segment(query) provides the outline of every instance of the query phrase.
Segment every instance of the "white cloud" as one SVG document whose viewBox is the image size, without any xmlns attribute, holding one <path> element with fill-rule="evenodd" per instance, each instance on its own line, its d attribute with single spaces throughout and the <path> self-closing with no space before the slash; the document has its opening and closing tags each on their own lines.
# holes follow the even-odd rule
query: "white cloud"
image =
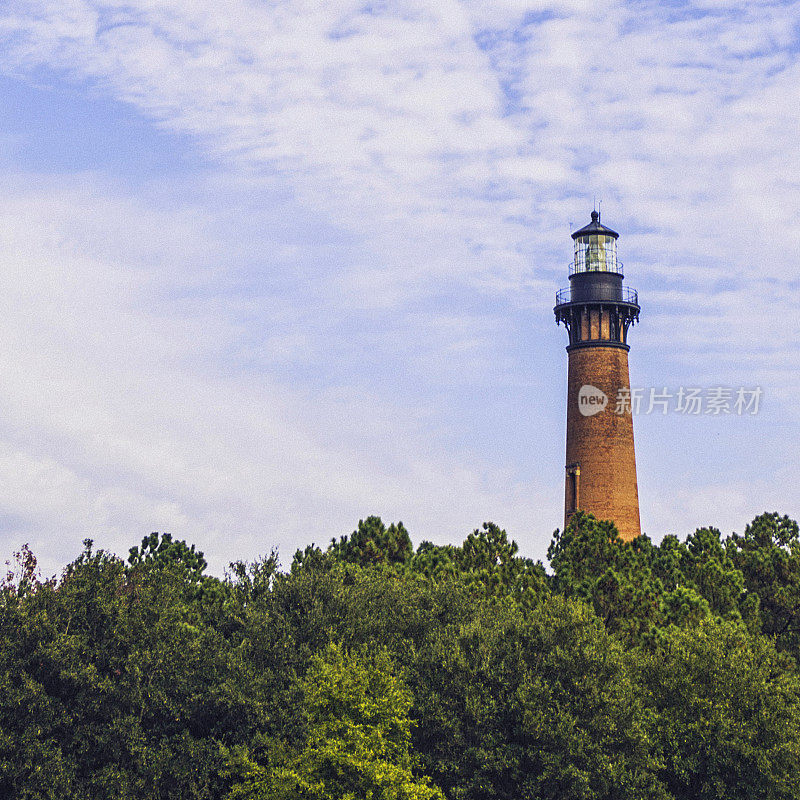
<svg viewBox="0 0 800 800">
<path fill-rule="evenodd" d="M 524 519 L 526 513 L 510 493 L 507 474 L 486 474 L 486 464 L 465 465 L 426 438 L 424 409 L 366 393 L 351 386 L 317 392 L 275 380 L 262 370 L 221 373 L 226 348 L 236 348 L 240 335 L 235 307 L 216 307 L 205 300 L 185 313 L 170 301 L 174 278 L 192 272 L 201 250 L 217 251 L 224 244 L 200 207 L 173 211 L 140 205 L 90 181 L 64 190 L 51 186 L 7 194 L 0 206 L 0 257 L 6 266 L 0 285 L 9 309 L 0 322 L 0 398 L 0 511 L 6 521 L 3 536 L 8 551 L 22 540 L 47 543 L 48 568 L 74 555 L 83 535 L 123 552 L 139 533 L 162 528 L 201 544 L 218 572 L 228 558 L 256 554 L 279 544 L 286 559 L 297 545 L 344 532 L 373 509 L 393 518 L 416 519 L 415 536 L 438 537 L 462 533 L 481 521 L 486 508 L 505 509 L 507 517 Z M 221 287 L 205 284 L 202 269 L 193 281 L 195 289 L 210 298 Z M 150 256 L 151 250 L 173 259 L 168 269 Z M 149 235 L 168 230 L 168 242 Z M 261 318 L 267 332 L 281 327 Z"/>
<path fill-rule="evenodd" d="M 162 513 L 179 527 L 199 526 L 209 540 L 239 526 L 292 529 L 292 518 L 310 523 L 363 515 L 365 497 L 401 516 L 408 507 L 431 528 L 480 521 L 493 506 L 539 537 L 549 524 L 535 521 L 551 469 L 525 499 L 518 480 L 531 467 L 505 461 L 487 479 L 488 454 L 469 469 L 456 466 L 472 455 L 445 445 L 439 418 L 461 402 L 456 390 L 437 406 L 432 386 L 473 381 L 477 391 L 519 383 L 519 368 L 534 370 L 540 397 L 560 348 L 521 356 L 513 342 L 536 340 L 524 325 L 504 329 L 503 315 L 528 304 L 538 337 L 569 252 L 568 225 L 595 194 L 618 230 L 630 280 L 642 290 L 643 325 L 634 333 L 641 375 L 652 379 L 665 363 L 672 379 L 760 380 L 787 403 L 796 389 L 800 250 L 798 112 L 797 3 L 695 3 L 683 11 L 656 3 L 405 1 L 372 6 L 351 2 L 156 0 L 10 0 L 0 12 L 1 71 L 46 81 L 56 74 L 127 103 L 168 130 L 190 135 L 217 162 L 220 203 L 131 200 L 109 185 L 13 193 L 0 220 L 0 247 L 17 266 L 0 284 L 18 312 L 0 323 L 0 335 L 17 346 L 0 357 L 6 379 L 8 464 L 31 463 L 7 508 L 17 508 L 37 475 L 67 470 L 63 483 L 79 518 L 89 521 L 92 496 L 117 530 L 127 503 L 143 521 Z M 285 192 L 287 209 L 262 225 L 299 229 L 276 239 L 224 209 L 224 181 L 240 193 Z M 400 399 L 377 379 L 345 374 L 359 358 L 430 388 Z M 313 380 L 294 382 L 291 368 L 334 372 L 322 395 L 323 413 L 311 401 Z M 274 263 L 260 264 L 243 241 L 261 235 Z M 55 443 L 77 456 L 53 458 Z M 118 476 L 102 490 L 98 482 L 105 474 Z M 31 449 L 39 434 L 49 445 Z"/>
</svg>

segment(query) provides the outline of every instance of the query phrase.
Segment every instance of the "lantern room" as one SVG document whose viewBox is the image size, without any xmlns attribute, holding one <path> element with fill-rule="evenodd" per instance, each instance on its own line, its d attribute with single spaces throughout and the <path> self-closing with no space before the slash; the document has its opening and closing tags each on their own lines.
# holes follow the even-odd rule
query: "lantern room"
<svg viewBox="0 0 800 800">
<path fill-rule="evenodd" d="M 570 270 L 571 275 L 587 272 L 608 272 L 622 274 L 622 265 L 617 258 L 617 241 L 619 234 L 601 224 L 599 211 L 592 211 L 590 223 L 572 234 L 574 242 L 574 261 Z"/>
</svg>

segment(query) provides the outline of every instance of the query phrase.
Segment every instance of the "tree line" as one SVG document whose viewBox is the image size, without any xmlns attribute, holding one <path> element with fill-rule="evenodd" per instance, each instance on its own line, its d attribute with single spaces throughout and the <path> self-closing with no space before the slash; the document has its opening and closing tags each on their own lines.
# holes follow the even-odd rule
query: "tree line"
<svg viewBox="0 0 800 800">
<path fill-rule="evenodd" d="M 645 536 L 623 544 L 612 524 L 578 513 L 565 531 L 556 531 L 548 550 L 549 568 L 522 556 L 501 528 L 488 523 L 456 545 L 413 544 L 405 527 L 370 517 L 326 547 L 308 546 L 283 570 L 276 552 L 250 563 L 234 562 L 222 579 L 208 574 L 202 552 L 165 534 L 150 534 L 124 560 L 85 541 L 83 551 L 57 578 L 43 579 L 27 546 L 16 553 L 0 586 L 0 797 L 12 800 L 65 799 L 168 800 L 736 800 L 800 798 L 800 550 L 797 523 L 777 514 L 761 514 L 738 535 L 704 527 L 683 540 L 669 535 L 657 545 Z"/>
</svg>

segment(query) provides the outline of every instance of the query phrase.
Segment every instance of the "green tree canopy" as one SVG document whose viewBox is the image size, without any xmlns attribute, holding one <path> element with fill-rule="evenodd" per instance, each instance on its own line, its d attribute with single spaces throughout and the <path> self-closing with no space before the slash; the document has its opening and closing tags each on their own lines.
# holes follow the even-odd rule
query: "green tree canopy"
<svg viewBox="0 0 800 800">
<path fill-rule="evenodd" d="M 223 580 L 206 574 L 204 557 L 191 545 L 155 533 L 133 550 L 127 563 L 87 542 L 59 579 L 41 580 L 33 553 L 22 547 L 0 583 L 0 797 L 16 800 L 68 797 L 83 800 L 219 800 L 224 797 L 395 798 L 466 800 L 690 800 L 799 798 L 798 620 L 800 565 L 797 523 L 767 513 L 727 540 L 711 526 L 682 539 L 667 535 L 657 546 L 645 536 L 623 544 L 612 525 L 581 514 L 551 544 L 552 575 L 521 554 L 504 530 L 489 522 L 456 545 L 421 544 L 414 553 L 404 527 L 369 518 L 324 551 L 312 545 L 297 554 L 288 573 L 281 570 L 276 551 L 251 563 L 236 560 Z"/>
<path fill-rule="evenodd" d="M 414 552 L 410 537 L 402 522 L 392 523 L 387 529 L 380 517 L 371 516 L 359 521 L 358 528 L 350 534 L 333 541 L 329 552 L 336 559 L 365 566 L 375 565 L 381 563 L 393 565 L 407 563 Z"/>
<path fill-rule="evenodd" d="M 800 662 L 800 541 L 797 522 L 776 513 L 764 513 L 746 527 L 743 535 L 733 534 L 727 543 L 731 560 L 742 573 L 745 586 L 753 602 L 758 604 L 763 632 L 774 638 L 778 648 L 792 654 L 796 661 Z"/>
<path fill-rule="evenodd" d="M 661 765 L 659 775 L 675 800 L 787 800 L 800 797 L 800 677 L 765 637 L 753 636 L 739 623 L 707 619 L 689 628 L 671 627 L 663 633 L 658 647 L 650 652 L 642 652 L 642 696 L 653 713 L 656 750 Z"/>
<path fill-rule="evenodd" d="M 411 722 L 408 715 L 412 702 L 411 694 L 395 674 L 392 662 L 385 648 L 372 651 L 364 648 L 352 653 L 335 644 L 330 644 L 321 654 L 315 657 L 303 685 L 308 719 L 308 734 L 304 745 L 297 753 L 283 753 L 264 767 L 240 752 L 234 760 L 234 772 L 241 775 L 228 796 L 230 800 L 415 800 L 444 800 L 443 795 L 425 779 L 414 776 L 411 749 Z"/>
<path fill-rule="evenodd" d="M 128 562 L 134 566 L 144 564 L 153 564 L 161 567 L 178 566 L 185 569 L 192 581 L 198 581 L 203 577 L 207 564 L 202 552 L 196 550 L 194 545 L 189 546 L 184 540 L 173 540 L 171 534 L 167 533 L 161 534 L 154 532 L 143 538 L 140 546 L 130 548 Z"/>
</svg>

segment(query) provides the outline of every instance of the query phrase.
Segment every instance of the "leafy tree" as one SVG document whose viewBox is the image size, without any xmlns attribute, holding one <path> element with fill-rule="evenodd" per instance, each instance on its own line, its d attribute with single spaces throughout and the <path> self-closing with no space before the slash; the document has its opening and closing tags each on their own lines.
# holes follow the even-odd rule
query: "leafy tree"
<svg viewBox="0 0 800 800">
<path fill-rule="evenodd" d="M 679 584 L 671 591 L 663 594 L 660 604 L 660 613 L 663 620 L 667 625 L 674 625 L 682 627 L 692 627 L 710 618 L 711 612 L 708 602 L 693 589 Z"/>
<path fill-rule="evenodd" d="M 150 563 L 163 567 L 180 565 L 187 572 L 190 581 L 195 582 L 201 580 L 207 567 L 207 563 L 202 552 L 196 551 L 194 545 L 188 546 L 184 540 L 173 540 L 171 534 L 167 533 L 161 534 L 154 532 L 142 539 L 141 547 L 130 547 L 128 562 L 133 566 Z"/>
<path fill-rule="evenodd" d="M 685 544 L 673 551 L 678 556 L 681 584 L 692 588 L 707 601 L 711 612 L 720 618 L 734 621 L 741 620 L 757 629 L 757 604 L 754 597 L 746 595 L 744 576 L 732 559 L 722 540 L 720 531 L 714 527 L 699 528 L 688 537 Z"/>
<path fill-rule="evenodd" d="M 313 544 L 307 546 L 302 550 L 298 549 L 295 553 L 293 559 L 290 569 L 293 574 L 295 574 L 302 570 L 311 571 L 320 571 L 332 568 L 337 563 L 331 558 L 330 554 L 325 552 L 319 547 Z"/>
<path fill-rule="evenodd" d="M 342 640 L 353 650 L 375 641 L 385 645 L 402 670 L 414 700 L 409 715 L 418 723 L 411 734 L 424 771 L 452 800 L 560 798 L 562 791 L 574 791 L 576 797 L 610 798 L 624 789 L 630 797 L 662 797 L 650 758 L 645 722 L 633 691 L 622 648 L 603 630 L 602 624 L 582 604 L 544 595 L 536 605 L 519 604 L 513 596 L 487 594 L 468 571 L 433 578 L 418 573 L 341 565 L 339 569 L 301 570 L 276 580 L 267 611 L 290 623 L 295 654 L 323 650 L 331 638 Z M 255 763 L 278 764 L 265 755 L 255 757 Z M 293 749 L 302 750 L 305 734 Z"/>
<path fill-rule="evenodd" d="M 601 621 L 582 603 L 555 596 L 544 599 L 534 610 L 521 609 L 509 598 L 485 601 L 467 623 L 432 631 L 408 662 L 408 680 L 416 695 L 415 712 L 419 720 L 415 746 L 422 755 L 424 769 L 452 800 L 560 800 L 567 797 L 594 800 L 666 798 L 655 773 L 646 721 L 622 646 L 606 633 Z"/>
<path fill-rule="evenodd" d="M 453 577 L 459 572 L 462 567 L 460 556 L 460 548 L 454 545 L 436 545 L 428 541 L 423 541 L 416 550 L 413 561 L 413 569 L 416 573 L 430 577 L 442 578 L 446 576 Z"/>
<path fill-rule="evenodd" d="M 412 701 L 408 691 L 394 674 L 392 662 L 386 651 L 350 653 L 340 646 L 331 643 L 322 654 L 314 658 L 304 686 L 309 722 L 307 742 L 301 750 L 265 768 L 241 753 L 234 763 L 243 776 L 228 795 L 231 800 L 355 800 L 362 798 L 377 800 L 444 800 L 443 795 L 425 779 L 415 778 L 412 772 L 413 761 L 410 750 L 411 725 L 408 714 Z"/>
<path fill-rule="evenodd" d="M 765 513 L 756 518 L 746 527 L 743 535 L 733 534 L 727 543 L 731 559 L 742 572 L 746 588 L 752 597 L 758 599 L 762 631 L 775 639 L 777 647 L 790 653 L 800 662 L 800 541 L 797 522 L 776 513 Z"/>
<path fill-rule="evenodd" d="M 580 512 L 574 515 L 564 532 L 555 531 L 547 556 L 554 571 L 553 588 L 568 597 L 577 597 L 590 602 L 609 630 L 635 642 L 639 641 L 648 635 L 654 626 L 661 623 L 661 599 L 665 589 L 661 580 L 653 574 L 652 566 L 654 551 L 653 545 L 646 536 L 641 536 L 628 543 L 623 543 L 613 522 L 596 520 L 592 515 Z"/>
<path fill-rule="evenodd" d="M 0 788 L 0 796 L 15 800 L 55 796 L 75 798 L 218 798 L 222 790 L 220 745 L 234 745 L 261 725 L 263 700 L 253 694 L 241 650 L 208 623 L 197 604 L 186 600 L 183 565 L 125 567 L 121 560 L 102 551 L 94 552 L 88 539 L 83 555 L 67 567 L 61 581 L 44 584 L 17 601 L 0 604 Z"/>
<path fill-rule="evenodd" d="M 745 622 L 753 632 L 758 629 L 758 600 L 754 593 L 746 591 L 745 579 L 716 528 L 700 528 L 683 542 L 669 535 L 656 547 L 647 536 L 641 536 L 628 543 L 622 542 L 613 523 L 599 521 L 590 515 L 580 513 L 575 515 L 564 533 L 556 531 L 548 553 L 554 572 L 554 589 L 568 596 L 580 597 L 589 601 L 610 630 L 632 643 L 643 643 L 657 636 L 660 629 L 671 624 L 690 625 L 710 614 L 722 619 Z"/>
<path fill-rule="evenodd" d="M 645 536 L 623 544 L 613 525 L 579 513 L 549 547 L 553 576 L 522 555 L 501 528 L 488 522 L 459 545 L 423 544 L 413 553 L 406 530 L 371 517 L 328 547 L 299 550 L 288 573 L 281 571 L 276 552 L 252 563 L 233 562 L 224 581 L 207 575 L 202 552 L 165 534 L 152 534 L 132 550 L 127 564 L 85 541 L 85 550 L 57 579 L 41 580 L 33 553 L 22 547 L 0 584 L 0 797 L 16 800 L 51 798 L 146 800 L 241 798 L 442 799 L 454 800 L 639 800 L 798 798 L 800 697 L 797 663 L 800 630 L 800 551 L 797 524 L 776 514 L 765 514 L 726 541 L 715 528 L 701 528 L 684 541 L 669 535 L 657 546 Z"/>
<path fill-rule="evenodd" d="M 659 774 L 675 800 L 787 800 L 800 796 L 800 678 L 766 638 L 751 635 L 742 624 L 706 619 L 690 628 L 672 627 L 662 632 L 659 644 L 652 652 L 641 651 L 643 698 L 653 713 L 653 729 L 660 767 Z"/>
<path fill-rule="evenodd" d="M 249 564 L 241 560 L 230 563 L 228 572 L 229 584 L 235 591 L 236 595 L 240 602 L 247 603 L 268 596 L 280 569 L 280 564 L 277 549 L 273 549 L 270 555 L 256 560 Z"/>
<path fill-rule="evenodd" d="M 42 581 L 37 559 L 26 542 L 18 551 L 13 553 L 13 563 L 10 559 L 6 561 L 6 575 L 0 583 L 0 602 L 7 603 L 35 592 L 45 584 L 51 586 L 55 584 L 55 577 L 46 582 Z"/>
<path fill-rule="evenodd" d="M 413 555 L 413 548 L 409 534 L 401 522 L 391 524 L 387 530 L 380 517 L 370 516 L 364 520 L 360 520 L 356 531 L 342 537 L 338 540 L 334 539 L 329 551 L 333 557 L 339 560 L 366 566 L 382 563 L 393 565 L 406 563 Z"/>
<path fill-rule="evenodd" d="M 517 543 L 509 540 L 506 532 L 493 523 L 487 521 L 481 529 L 470 533 L 460 548 L 451 545 L 437 546 L 425 541 L 421 544 L 411 563 L 411 567 L 414 571 L 438 580 L 454 578 L 464 581 L 489 596 L 513 596 L 519 603 L 531 606 L 536 604 L 541 594 L 549 591 L 547 576 L 541 563 L 519 556 Z"/>
</svg>

